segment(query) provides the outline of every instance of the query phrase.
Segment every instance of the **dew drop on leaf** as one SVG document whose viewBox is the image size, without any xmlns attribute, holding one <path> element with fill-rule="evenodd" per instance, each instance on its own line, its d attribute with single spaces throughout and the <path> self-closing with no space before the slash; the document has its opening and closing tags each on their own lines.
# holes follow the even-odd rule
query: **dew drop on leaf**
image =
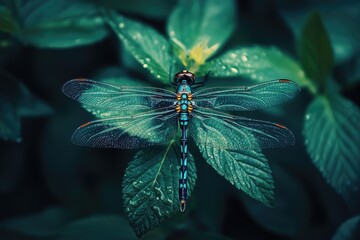
<svg viewBox="0 0 360 240">
<path fill-rule="evenodd" d="M 247 54 L 246 56 L 245 54 L 241 56 L 241 60 L 245 62 L 249 61 L 248 60 Z"/>
<path fill-rule="evenodd" d="M 234 73 L 238 73 L 238 69 L 233 67 L 232 66 L 230 70 Z"/>
<path fill-rule="evenodd" d="M 118 26 L 120 27 L 118 28 L 122 28 L 121 29 L 125 27 L 125 23 L 121 22 L 120 22 Z"/>
</svg>

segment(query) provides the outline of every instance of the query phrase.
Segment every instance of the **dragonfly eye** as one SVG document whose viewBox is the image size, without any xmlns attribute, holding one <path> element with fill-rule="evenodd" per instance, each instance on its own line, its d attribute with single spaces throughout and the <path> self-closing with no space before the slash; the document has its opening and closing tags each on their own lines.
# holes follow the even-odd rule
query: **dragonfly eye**
<svg viewBox="0 0 360 240">
<path fill-rule="evenodd" d="M 175 83 L 179 84 L 180 82 L 181 84 L 182 80 L 186 80 L 187 84 L 189 84 L 190 85 L 194 83 L 195 79 L 195 78 L 194 74 L 186 70 L 182 70 L 184 71 L 178 72 L 179 73 L 175 74 L 174 79 Z"/>
</svg>

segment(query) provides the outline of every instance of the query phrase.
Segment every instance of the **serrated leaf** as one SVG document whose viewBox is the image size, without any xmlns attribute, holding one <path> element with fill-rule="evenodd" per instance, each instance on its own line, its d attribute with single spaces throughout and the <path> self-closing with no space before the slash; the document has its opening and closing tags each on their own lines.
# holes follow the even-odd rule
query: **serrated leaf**
<svg viewBox="0 0 360 240">
<path fill-rule="evenodd" d="M 74 239 L 81 240 L 114 239 L 118 239 L 131 240 L 137 238 L 128 226 L 127 221 L 123 217 L 115 215 L 100 215 L 98 216 L 94 216 L 87 218 L 75 221 L 67 225 L 63 230 L 59 237 L 55 238 L 58 240 L 70 240 Z"/>
<path fill-rule="evenodd" d="M 213 55 L 225 42 L 232 33 L 235 25 L 235 3 L 231 0 L 224 1 L 218 0 L 203 0 L 197 1 L 185 0 L 181 0 L 173 12 L 170 16 L 167 27 L 167 30 L 175 50 L 176 54 L 181 60 L 185 66 L 189 66 L 194 61 L 196 66 L 204 63 L 206 59 Z M 190 66 L 189 70 L 196 72 Z"/>
<path fill-rule="evenodd" d="M 139 22 L 126 18 L 111 11 L 106 11 L 105 14 L 108 18 L 108 21 L 113 30 L 122 41 L 127 49 L 141 63 L 143 67 L 149 70 L 156 78 L 165 83 L 168 83 L 170 67 L 175 63 L 173 57 L 170 53 L 170 45 L 164 37 L 151 27 Z"/>
<path fill-rule="evenodd" d="M 81 1 L 59 0 L 32 0 L 34 1 L 19 0 L 17 5 L 20 21 L 23 23 L 19 32 L 15 34 L 15 37 L 25 44 L 30 44 L 42 48 L 65 48 L 79 46 L 96 42 L 104 38 L 108 32 L 105 27 L 96 7 L 94 5 Z"/>
<path fill-rule="evenodd" d="M 266 158 L 260 151 L 248 150 L 234 150 L 210 147 L 209 145 L 198 144 L 201 153 L 208 163 L 222 176 L 237 188 L 243 191 L 251 197 L 258 200 L 268 206 L 272 206 L 274 199 L 274 182 L 272 178 L 271 171 Z"/>
<path fill-rule="evenodd" d="M 332 69 L 334 60 L 332 46 L 327 32 L 322 21 L 319 13 L 315 12 L 309 16 L 303 27 L 302 31 L 297 44 L 298 46 L 298 53 L 303 68 L 305 72 L 307 77 L 318 83 L 321 88 L 325 87 L 325 82 L 330 73 Z"/>
<path fill-rule="evenodd" d="M 13 32 L 17 30 L 18 30 L 19 27 L 16 21 L 13 16 L 11 11 L 8 7 L 0 5 L 0 31 L 7 32 Z"/>
<path fill-rule="evenodd" d="M 296 61 L 288 55 L 273 47 L 271 48 L 259 47 L 247 47 L 231 50 L 206 64 L 204 72 L 210 71 L 210 76 L 221 77 L 226 77 L 243 76 L 259 82 L 274 79 L 290 79 L 296 82 L 301 86 L 305 87 L 309 87 L 311 91 L 315 91 L 314 85 L 306 78 L 304 72 Z"/>
<path fill-rule="evenodd" d="M 307 109 L 305 117 L 305 122 L 303 131 L 307 150 L 314 164 L 318 168 L 329 183 L 334 187 L 337 192 L 347 196 L 351 190 L 355 190 L 360 179 L 360 149 L 358 145 L 360 141 L 360 111 L 358 107 L 349 101 L 338 95 L 328 97 L 324 96 L 317 97 L 310 105 Z"/>
<path fill-rule="evenodd" d="M 37 236 L 41 237 L 54 236 L 60 232 L 67 222 L 72 218 L 70 213 L 64 208 L 52 207 L 54 208 L 49 208 L 41 212 L 24 216 L 11 219 L 5 221 L 0 223 L 0 229 L 10 230 L 23 233 L 30 236 Z"/>
<path fill-rule="evenodd" d="M 344 222 L 337 230 L 335 234 L 332 239 L 333 240 L 357 240 L 360 234 L 360 216 L 358 215 Z"/>
<path fill-rule="evenodd" d="M 179 200 L 178 196 L 179 180 L 179 172 L 180 146 L 176 144 L 174 139 L 167 146 L 154 148 L 154 147 L 139 151 L 129 164 L 126 170 L 123 182 L 123 196 L 125 208 L 125 213 L 129 221 L 137 236 L 140 237 L 158 225 L 164 220 L 179 210 Z M 195 184 L 196 178 L 196 169 L 192 155 L 189 152 L 188 159 L 188 195 L 190 196 Z"/>
</svg>

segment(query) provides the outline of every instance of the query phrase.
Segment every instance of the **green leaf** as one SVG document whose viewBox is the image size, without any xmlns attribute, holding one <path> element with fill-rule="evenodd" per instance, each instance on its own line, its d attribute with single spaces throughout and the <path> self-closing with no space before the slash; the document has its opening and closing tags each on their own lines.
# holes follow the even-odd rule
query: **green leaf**
<svg viewBox="0 0 360 240">
<path fill-rule="evenodd" d="M 320 16 L 319 13 L 315 12 L 309 16 L 306 22 L 303 27 L 301 34 L 298 41 L 298 52 L 300 59 L 301 63 L 303 67 L 307 77 L 318 83 L 321 89 L 325 87 L 325 83 L 332 69 L 334 60 L 332 47 L 330 40 Z"/>
<path fill-rule="evenodd" d="M 225 42 L 232 33 L 234 29 L 235 21 L 235 4 L 233 0 L 222 1 L 220 0 L 203 0 L 197 1 L 185 0 L 181 0 L 171 15 L 168 22 L 167 29 L 168 33 L 175 48 L 176 55 L 180 58 L 184 65 L 187 66 L 194 60 L 195 65 L 202 65 L 208 57 L 212 56 Z M 190 68 L 189 68 L 192 72 L 197 72 Z"/>
<path fill-rule="evenodd" d="M 307 87 L 313 92 L 316 90 L 312 82 L 307 79 L 303 71 L 297 62 L 292 58 L 274 47 L 270 48 L 260 47 L 254 46 L 256 47 L 246 47 L 232 50 L 211 61 L 204 66 L 204 72 L 210 71 L 211 76 L 220 77 L 228 77 L 243 76 L 259 82 L 275 79 L 290 79 L 298 83 L 300 86 Z"/>
<path fill-rule="evenodd" d="M 0 31 L 7 32 L 12 32 L 17 31 L 19 27 L 16 21 L 13 16 L 11 11 L 8 7 L 0 5 Z"/>
<path fill-rule="evenodd" d="M 70 213 L 65 209 L 52 207 L 54 208 L 49 208 L 41 212 L 21 217 L 10 219 L 0 223 L 0 229 L 5 229 L 23 233 L 27 235 L 34 236 L 40 236 L 44 237 L 49 236 L 53 236 L 59 233 L 65 225 L 66 223 L 70 221 L 71 217 Z"/>
<path fill-rule="evenodd" d="M 142 65 L 145 68 L 158 79 L 165 83 L 168 83 L 170 67 L 175 63 L 173 57 L 170 53 L 170 46 L 166 39 L 152 28 L 139 22 L 126 18 L 111 11 L 106 11 L 105 14 L 108 18 L 109 24 L 120 39 L 121 39 L 125 46 Z"/>
<path fill-rule="evenodd" d="M 358 215 L 344 222 L 337 230 L 335 234 L 332 239 L 333 240 L 356 240 L 360 234 L 360 216 Z"/>
<path fill-rule="evenodd" d="M 360 49 L 360 30 L 358 26 L 359 16 L 357 12 L 352 10 L 359 7 L 359 3 L 355 4 L 348 4 L 345 2 L 338 2 L 338 3 L 330 6 L 326 4 L 316 5 L 316 9 L 320 12 L 321 18 L 325 26 L 330 38 L 334 52 L 335 61 L 338 63 L 347 63 Z M 301 10 L 297 9 L 293 11 L 282 11 L 281 15 L 285 18 L 285 21 L 293 31 L 297 39 L 300 35 L 301 29 L 308 15 L 308 8 L 304 8 Z"/>
<path fill-rule="evenodd" d="M 139 151 L 129 164 L 126 170 L 123 182 L 123 196 L 125 208 L 125 213 L 129 221 L 137 236 L 140 237 L 179 210 L 179 200 L 178 196 L 179 180 L 179 172 L 180 146 L 176 144 L 174 139 L 167 146 L 155 148 L 154 147 Z M 189 197 L 194 188 L 196 177 L 196 169 L 192 155 L 189 152 L 188 159 L 188 193 Z"/>
<path fill-rule="evenodd" d="M 338 95 L 329 97 L 319 96 L 311 103 L 306 112 L 304 129 L 303 131 L 307 150 L 316 166 L 327 180 L 335 189 L 338 192 L 346 196 L 350 190 L 356 190 L 360 175 L 360 148 L 357 146 L 360 141 L 360 111 L 358 107 L 349 101 Z"/>
<path fill-rule="evenodd" d="M 114 215 L 99 215 L 75 221 L 69 224 L 65 227 L 60 235 L 56 240 L 70 240 L 74 239 L 81 240 L 87 240 L 110 239 L 121 239 L 128 240 L 137 239 L 130 227 L 128 227 L 127 221 L 122 217 Z"/>
<path fill-rule="evenodd" d="M 21 123 L 21 117 L 35 117 L 52 114 L 52 110 L 49 106 L 42 101 L 36 97 L 19 81 L 13 77 L 6 73 L 1 71 L 0 73 L 0 77 L 3 81 L 2 82 L 2 86 L 0 89 L 0 139 L 21 142 L 21 133 L 20 129 Z"/>
<path fill-rule="evenodd" d="M 18 10 L 20 20 L 23 24 L 21 30 L 14 35 L 22 42 L 26 44 L 30 44 L 42 48 L 65 48 L 79 46 L 96 42 L 101 40 L 106 36 L 108 32 L 105 27 L 96 7 L 83 1 L 57 0 L 32 0 L 34 1 L 18 0 Z"/>
<path fill-rule="evenodd" d="M 266 158 L 260 151 L 248 150 L 235 150 L 218 148 L 214 148 L 207 145 L 198 144 L 201 153 L 208 163 L 222 176 L 237 188 L 243 191 L 250 196 L 258 200 L 268 206 L 272 206 L 274 199 L 274 182 L 272 178 L 271 171 Z"/>
</svg>

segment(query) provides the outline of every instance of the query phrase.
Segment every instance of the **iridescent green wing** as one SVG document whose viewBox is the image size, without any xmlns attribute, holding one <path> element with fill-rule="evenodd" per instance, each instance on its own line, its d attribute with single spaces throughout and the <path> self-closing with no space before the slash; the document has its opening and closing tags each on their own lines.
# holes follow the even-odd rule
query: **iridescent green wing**
<svg viewBox="0 0 360 240">
<path fill-rule="evenodd" d="M 167 107 L 173 105 L 176 100 L 176 94 L 165 89 L 146 87 L 118 86 L 110 84 L 94 81 L 87 79 L 75 79 L 65 83 L 62 89 L 65 95 L 83 104 L 94 108 L 105 109 L 115 112 L 119 114 L 131 112 L 142 111 L 159 108 Z"/>
<path fill-rule="evenodd" d="M 143 113 L 133 115 L 117 117 L 92 121 L 84 124 L 75 131 L 72 136 L 72 142 L 77 145 L 93 147 L 118 148 L 125 149 L 133 149 L 142 148 L 154 145 L 158 145 L 167 144 L 176 135 L 177 129 L 177 114 L 174 108 L 166 108 L 153 110 Z"/>
<path fill-rule="evenodd" d="M 275 80 L 251 86 L 235 87 L 224 87 L 206 88 L 198 91 L 193 94 L 193 99 L 195 103 L 195 106 L 205 107 L 223 110 L 234 111 L 250 111 L 262 109 L 281 104 L 294 98 L 300 92 L 300 87 L 295 83 L 289 80 L 283 79 Z"/>
<path fill-rule="evenodd" d="M 189 128 L 191 137 L 197 142 L 202 144 L 211 146 L 216 148 L 227 149 L 242 149 L 246 150 L 264 148 L 285 147 L 283 146 L 293 145 L 295 141 L 293 134 L 285 127 L 279 124 L 240 117 L 226 114 L 209 109 L 198 107 L 192 110 L 190 124 Z"/>
</svg>

